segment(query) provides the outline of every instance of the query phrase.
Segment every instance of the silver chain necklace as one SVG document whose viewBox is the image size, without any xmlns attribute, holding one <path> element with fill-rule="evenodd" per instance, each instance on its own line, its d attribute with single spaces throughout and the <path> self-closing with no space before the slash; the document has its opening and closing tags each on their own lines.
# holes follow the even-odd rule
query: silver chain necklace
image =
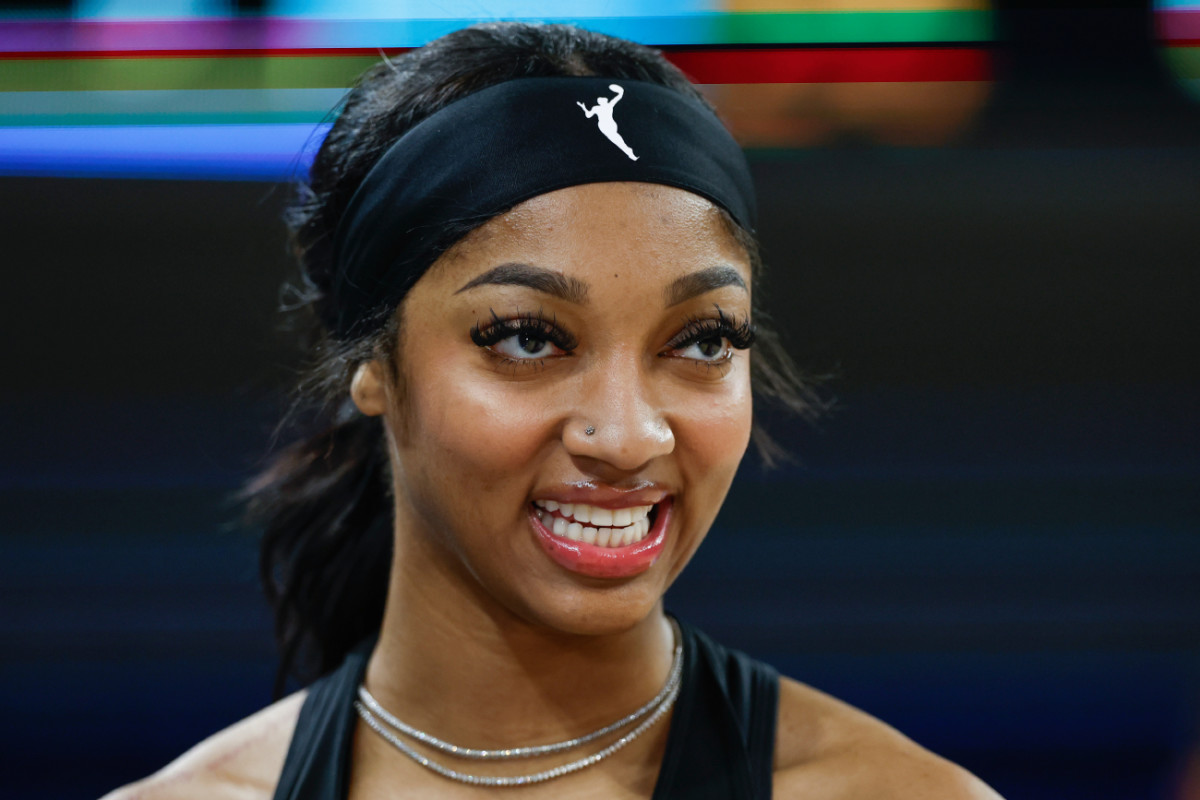
<svg viewBox="0 0 1200 800">
<path fill-rule="evenodd" d="M 581 770 L 610 756 L 639 737 L 669 711 L 679 694 L 682 674 L 682 642 L 677 623 L 669 618 L 675 637 L 674 653 L 667 680 L 658 694 L 646 705 L 615 722 L 589 734 L 561 742 L 537 746 L 490 750 L 463 747 L 451 744 L 404 723 L 381 707 L 364 687 L 359 688 L 359 699 L 354 705 L 357 712 L 367 725 L 396 748 L 422 766 L 444 777 L 468 784 L 494 787 L 526 785 L 543 782 Z M 639 719 L 643 720 L 634 729 L 603 749 L 588 756 L 536 773 L 514 776 L 483 776 L 460 772 L 425 757 L 397 736 L 388 726 L 436 749 L 454 756 L 478 760 L 512 760 L 561 752 L 574 749 L 628 726 Z"/>
</svg>

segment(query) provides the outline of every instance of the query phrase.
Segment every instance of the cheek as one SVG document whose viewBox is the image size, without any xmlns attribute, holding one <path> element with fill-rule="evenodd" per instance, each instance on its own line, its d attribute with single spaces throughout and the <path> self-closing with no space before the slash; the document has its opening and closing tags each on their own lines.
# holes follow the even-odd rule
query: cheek
<svg viewBox="0 0 1200 800">
<path fill-rule="evenodd" d="M 677 439 L 687 451 L 688 458 L 684 460 L 684 469 L 694 468 L 695 479 L 706 483 L 719 482 L 729 483 L 748 446 L 752 427 L 752 398 L 748 374 L 735 383 L 728 392 L 699 404 L 691 413 L 679 416 Z"/>
<path fill-rule="evenodd" d="M 467 479 L 472 493 L 493 491 L 527 478 L 521 467 L 535 462 L 535 456 L 546 444 L 551 426 L 544 402 L 535 402 L 533 395 L 498 387 L 496 380 L 482 380 L 477 376 L 435 370 L 429 374 L 411 399 L 414 404 L 412 452 L 419 454 L 427 467 L 443 477 Z"/>
<path fill-rule="evenodd" d="M 677 504 L 676 511 L 684 536 L 671 568 L 671 581 L 681 572 L 704 540 L 720 509 L 749 443 L 752 425 L 752 399 L 748 375 L 727 393 L 703 403 L 697 403 L 685 414 L 678 415 L 675 424 L 678 458 L 685 488 L 684 502 Z"/>
</svg>

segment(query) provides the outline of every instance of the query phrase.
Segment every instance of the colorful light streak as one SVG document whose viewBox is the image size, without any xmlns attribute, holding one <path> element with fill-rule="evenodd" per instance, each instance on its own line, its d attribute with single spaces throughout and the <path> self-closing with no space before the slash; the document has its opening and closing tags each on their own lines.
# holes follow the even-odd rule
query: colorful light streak
<svg viewBox="0 0 1200 800">
<path fill-rule="evenodd" d="M 295 173 L 297 147 L 330 120 L 330 111 L 355 77 L 385 54 L 398 53 L 476 20 L 471 18 L 365 19 L 326 18 L 318 11 L 308 16 L 248 18 L 204 17 L 166 20 L 60 19 L 0 21 L 0 173 L 280 179 Z M 747 146 L 793 146 L 817 143 L 837 134 L 837 114 L 847 109 L 857 136 L 874 124 L 860 113 L 864 97 L 883 110 L 882 131 L 900 118 L 919 116 L 917 137 L 882 135 L 880 140 L 936 143 L 954 134 L 984 101 L 990 80 L 991 15 L 985 4 L 971 0 L 909 0 L 906 8 L 817 10 L 812 2 L 734 3 L 735 12 L 711 10 L 691 0 L 674 0 L 665 16 L 644 13 L 559 19 L 658 46 L 694 80 L 704 85 Z M 635 13 L 647 4 L 626 0 L 618 9 Z M 797 124 L 797 115 L 821 117 L 820 125 Z"/>
<path fill-rule="evenodd" d="M 383 50 L 415 47 L 473 22 L 491 21 L 485 18 L 360 20 L 342 19 L 322 20 L 264 18 L 127 21 L 57 20 L 0 22 L 0 51 L 5 57 L 71 54 L 77 56 L 157 55 L 176 54 L 213 55 L 332 52 L 370 54 Z M 682 45 L 726 45 L 959 42 L 973 43 L 990 41 L 993 21 L 987 10 L 947 10 L 827 12 L 812 11 L 723 13 L 703 12 L 670 16 L 576 17 L 539 16 L 534 21 L 567 23 L 657 46 Z"/>
<path fill-rule="evenodd" d="M 1200 3 L 1195 0 L 1159 0 L 1156 4 L 1155 24 L 1160 46 L 1160 52 L 1167 67 L 1173 73 L 1182 89 L 1196 100 L 1200 100 Z"/>
<path fill-rule="evenodd" d="M 14 175 L 275 181 L 291 179 L 304 171 L 329 125 L 295 124 L 270 124 L 266 125 L 232 125 L 80 126 L 49 128 L 0 128 L 0 163 L 4 174 Z"/>
</svg>

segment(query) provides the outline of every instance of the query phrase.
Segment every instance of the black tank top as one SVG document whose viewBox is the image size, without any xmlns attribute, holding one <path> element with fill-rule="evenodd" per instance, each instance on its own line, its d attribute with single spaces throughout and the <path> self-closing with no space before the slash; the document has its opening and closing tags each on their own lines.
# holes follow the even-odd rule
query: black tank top
<svg viewBox="0 0 1200 800">
<path fill-rule="evenodd" d="M 680 622 L 684 663 L 681 688 L 670 725 L 667 745 L 652 800 L 719 800 L 737 799 L 766 800 L 771 794 L 779 680 L 776 670 L 743 654 L 718 645 L 701 632 Z M 351 742 L 358 718 L 353 703 L 375 641 L 359 644 L 338 669 L 313 684 L 302 707 L 273 800 L 343 800 L 347 795 Z"/>
</svg>

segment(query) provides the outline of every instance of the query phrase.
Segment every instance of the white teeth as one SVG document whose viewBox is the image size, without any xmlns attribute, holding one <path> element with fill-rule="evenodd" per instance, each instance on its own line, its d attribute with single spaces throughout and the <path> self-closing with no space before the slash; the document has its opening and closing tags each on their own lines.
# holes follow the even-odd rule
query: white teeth
<svg viewBox="0 0 1200 800">
<path fill-rule="evenodd" d="M 578 503 L 574 504 L 535 500 L 536 513 L 543 525 L 555 535 L 597 546 L 615 548 L 629 545 L 642 540 L 648 535 L 650 524 L 649 515 L 652 505 L 612 509 Z"/>
<path fill-rule="evenodd" d="M 648 516 L 654 506 L 650 505 L 613 509 L 579 503 L 561 503 L 549 500 L 538 500 L 533 503 L 537 508 L 550 512 L 558 512 L 564 517 L 585 525 L 590 524 L 596 527 L 611 527 L 622 528 Z"/>
</svg>

